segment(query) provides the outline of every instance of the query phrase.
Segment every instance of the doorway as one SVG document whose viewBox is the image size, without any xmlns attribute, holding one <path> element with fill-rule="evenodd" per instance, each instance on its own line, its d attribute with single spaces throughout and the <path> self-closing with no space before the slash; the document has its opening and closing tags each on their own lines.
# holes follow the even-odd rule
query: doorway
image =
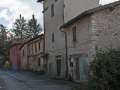
<svg viewBox="0 0 120 90">
<path fill-rule="evenodd" d="M 61 60 L 58 60 L 56 61 L 57 65 L 57 76 L 60 76 L 61 70 Z"/>
<path fill-rule="evenodd" d="M 85 56 L 81 56 L 79 59 L 79 64 L 80 76 L 80 81 L 86 81 L 88 78 L 88 58 Z"/>
<path fill-rule="evenodd" d="M 57 56 L 56 59 L 56 65 L 57 69 L 56 67 L 57 71 L 57 76 L 60 76 L 61 72 L 61 56 Z"/>
<path fill-rule="evenodd" d="M 71 66 L 70 69 L 71 71 L 71 75 L 74 80 L 80 82 L 78 81 L 82 82 L 80 81 L 86 81 L 88 78 L 88 60 L 87 56 L 83 55 L 75 55 L 71 57 L 71 61 L 73 64 L 72 68 Z"/>
</svg>

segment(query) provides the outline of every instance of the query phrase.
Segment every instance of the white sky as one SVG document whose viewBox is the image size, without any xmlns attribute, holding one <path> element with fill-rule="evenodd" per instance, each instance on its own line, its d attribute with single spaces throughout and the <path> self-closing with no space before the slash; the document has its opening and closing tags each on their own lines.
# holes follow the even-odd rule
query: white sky
<svg viewBox="0 0 120 90">
<path fill-rule="evenodd" d="M 117 0 L 100 0 L 100 4 L 107 4 L 115 1 L 119 1 Z"/>
<path fill-rule="evenodd" d="M 35 2 L 38 0 L 0 0 L 0 24 L 8 25 L 6 26 L 9 28 L 13 27 L 12 26 L 12 24 L 19 15 L 19 14 L 23 14 L 21 15 L 23 16 L 27 19 L 30 19 L 32 14 L 34 13 L 36 15 L 36 19 L 37 18 L 39 23 L 43 26 L 43 21 L 42 8 L 42 4 L 40 3 Z M 106 4 L 112 2 L 117 1 L 119 0 L 101 0 L 100 3 L 101 4 Z"/>
<path fill-rule="evenodd" d="M 10 29 L 12 26 L 12 24 L 19 15 L 22 14 L 22 17 L 23 15 L 26 19 L 30 19 L 33 13 L 35 14 L 37 19 L 38 19 L 38 22 L 42 25 L 43 25 L 42 21 L 43 23 L 42 17 L 43 19 L 42 10 L 42 4 L 35 2 L 38 0 L 0 0 L 0 24 L 4 24 L 8 26 Z"/>
</svg>

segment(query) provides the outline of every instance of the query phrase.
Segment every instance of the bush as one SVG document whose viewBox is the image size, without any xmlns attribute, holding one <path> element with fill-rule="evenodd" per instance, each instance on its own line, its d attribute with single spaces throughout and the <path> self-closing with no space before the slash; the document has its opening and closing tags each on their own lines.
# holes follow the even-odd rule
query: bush
<svg viewBox="0 0 120 90">
<path fill-rule="evenodd" d="M 95 60 L 91 63 L 91 67 L 92 73 L 90 83 L 89 82 L 90 88 L 92 90 L 120 90 L 120 50 L 109 49 L 107 50 L 98 50 L 96 51 L 96 55 Z"/>
<path fill-rule="evenodd" d="M 11 68 L 9 61 L 6 61 L 4 65 L 4 67 L 7 71 L 8 70 Z"/>
</svg>

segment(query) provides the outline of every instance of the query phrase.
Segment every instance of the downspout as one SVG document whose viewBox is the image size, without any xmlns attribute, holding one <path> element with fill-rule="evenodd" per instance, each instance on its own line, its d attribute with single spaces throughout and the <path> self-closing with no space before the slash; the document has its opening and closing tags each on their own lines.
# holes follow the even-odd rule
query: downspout
<svg viewBox="0 0 120 90">
<path fill-rule="evenodd" d="M 67 34 L 68 33 L 64 32 L 65 36 L 65 44 L 66 56 L 66 79 L 69 79 L 68 70 L 68 53 L 67 40 Z"/>
<path fill-rule="evenodd" d="M 64 30 L 63 31 L 61 27 L 60 30 L 60 31 L 64 33 L 65 37 L 64 36 L 65 40 L 65 62 L 66 68 L 65 75 L 65 79 L 68 80 L 69 79 L 68 70 L 68 52 L 67 39 L 67 34 Z M 63 25 L 64 23 L 64 11 L 65 5 L 64 0 L 63 1 Z"/>
<path fill-rule="evenodd" d="M 64 33 L 65 37 L 64 36 L 65 40 L 64 38 L 65 42 L 65 62 L 66 68 L 65 75 L 65 79 L 69 80 L 67 79 L 69 79 L 68 68 L 68 51 L 67 38 L 67 33 L 65 31 L 61 30 L 60 31 Z"/>
</svg>

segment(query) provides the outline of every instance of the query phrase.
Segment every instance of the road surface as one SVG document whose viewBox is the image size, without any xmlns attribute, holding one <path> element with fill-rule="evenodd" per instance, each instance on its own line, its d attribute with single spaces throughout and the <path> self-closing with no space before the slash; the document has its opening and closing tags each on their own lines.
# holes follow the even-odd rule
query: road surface
<svg viewBox="0 0 120 90">
<path fill-rule="evenodd" d="M 0 70 L 0 90 L 72 90 L 70 89 L 74 86 L 73 83 L 67 82 L 68 81 L 57 80 L 53 80 L 48 78 L 44 76 L 39 75 L 29 72 L 18 72 L 8 71 Z"/>
</svg>

